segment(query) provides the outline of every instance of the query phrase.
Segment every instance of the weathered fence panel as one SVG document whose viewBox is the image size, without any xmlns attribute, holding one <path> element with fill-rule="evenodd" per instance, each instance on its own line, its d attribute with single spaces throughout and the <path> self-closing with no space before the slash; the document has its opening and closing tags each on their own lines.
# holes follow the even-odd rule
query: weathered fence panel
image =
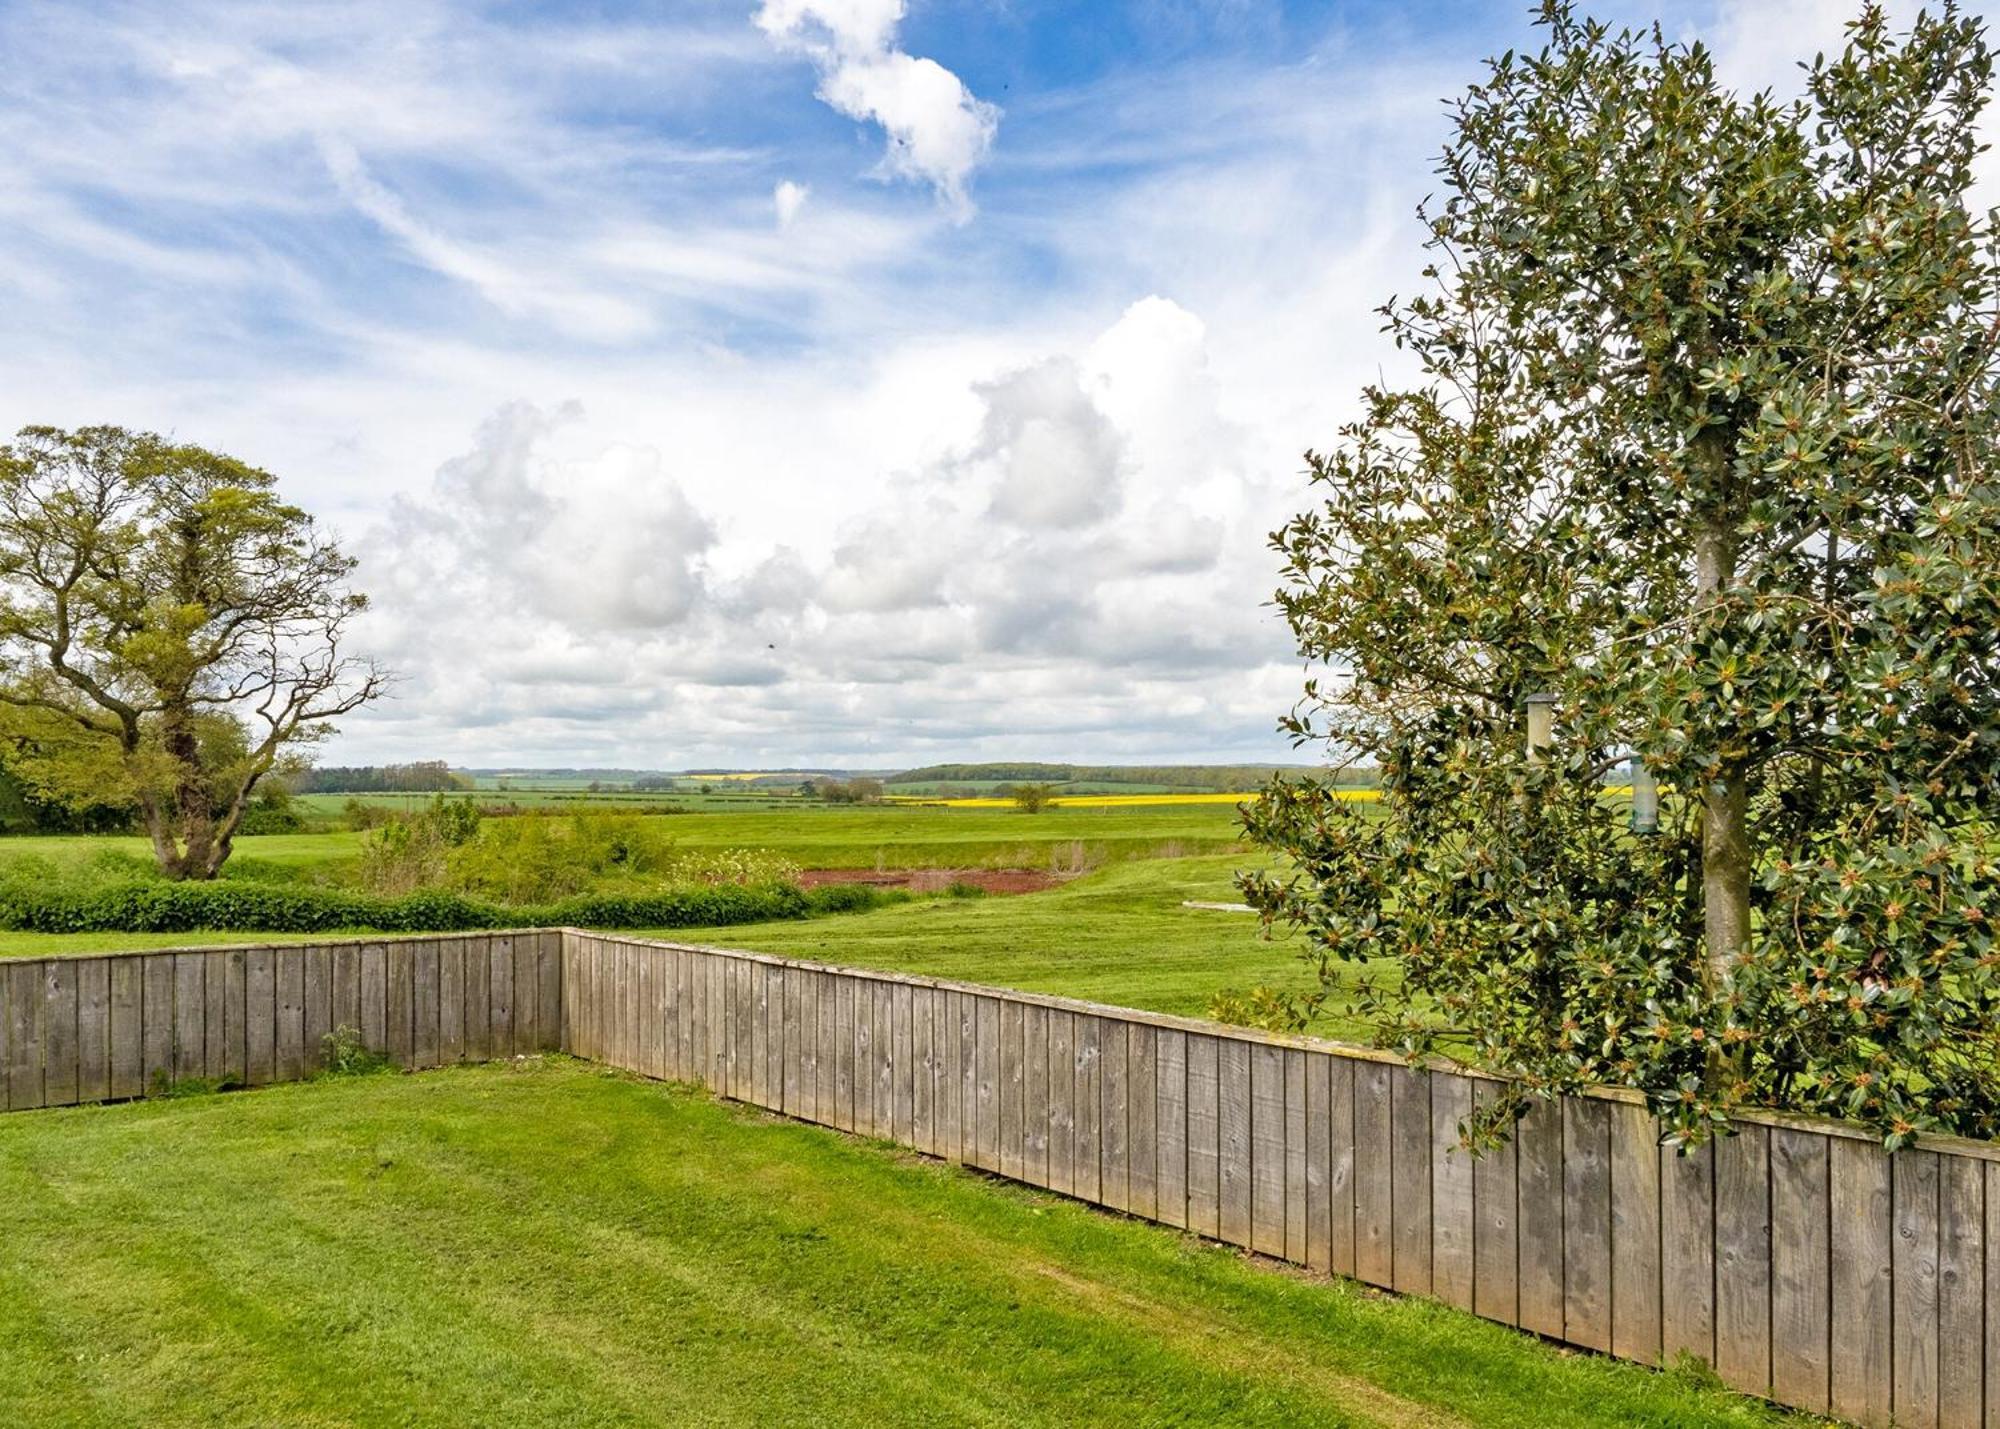
<svg viewBox="0 0 2000 1429">
<path fill-rule="evenodd" d="M 411 1069 L 561 1047 L 564 1042 L 563 933 L 535 929 L 494 939 L 482 934 L 299 945 L 184 949 L 0 962 L 0 1109 L 29 1109 L 138 1097 L 193 1077 L 249 1086 L 302 1079 L 321 1069 L 326 1034 L 341 1025 L 358 1031 L 364 1046 Z M 490 974 L 504 962 L 506 971 L 496 998 Z M 475 965 L 490 976 L 468 979 L 465 970 Z"/>
<path fill-rule="evenodd" d="M 1892 1157 L 1858 1129 L 1788 1116 L 1746 1116 L 1733 1135 L 1685 1156 L 1659 1144 L 1655 1121 L 1632 1096 L 1613 1092 L 1535 1107 L 1506 1146 L 1475 1159 L 1458 1147 L 1459 1123 L 1498 1089 L 1491 1080 L 1441 1064 L 1414 1068 L 1374 1051 L 1030 994 L 577 931 L 538 930 L 284 946 L 196 949 L 0 962 L 0 1108 L 25 1109 L 139 1096 L 189 1077 L 282 1082 L 314 1073 L 329 1029 L 356 1028 L 364 1045 L 411 1069 L 556 1048 L 654 1077 L 686 1080 L 773 1111 L 880 1138 L 1278 1257 L 1470 1309 L 1487 1318 L 1652 1365 L 1696 1355 L 1736 1388 L 1869 1425 L 2000 1426 L 2000 1147 L 1940 1138 Z"/>
<path fill-rule="evenodd" d="M 1872 1425 L 2000 1426 L 2000 1148 L 1943 1139 L 1892 1157 L 1859 1130 L 1800 1118 L 1746 1117 L 1737 1133 L 1685 1156 L 1659 1144 L 1656 1122 L 1634 1098 L 1613 1092 L 1535 1108 L 1505 1147 L 1475 1159 L 1458 1146 L 1459 1124 L 1496 1085 L 1445 1066 L 1412 1068 L 1377 1052 L 1044 996 L 710 949 L 572 933 L 564 945 L 564 1046 L 653 1075 L 682 1075 L 771 1110 L 859 1131 L 1264 1253 L 1468 1308 L 1485 1317 L 1652 1365 L 1694 1354 L 1737 1389 Z M 688 1065 L 592 1035 L 597 1005 L 650 978 L 695 992 L 690 1026 L 684 999 L 640 1000 L 670 1044 L 711 1049 Z M 742 1076 L 729 1048 L 756 1044 L 757 1026 L 777 1059 L 767 1076 Z M 753 1030 L 740 1026 L 731 987 L 752 988 Z"/>
</svg>

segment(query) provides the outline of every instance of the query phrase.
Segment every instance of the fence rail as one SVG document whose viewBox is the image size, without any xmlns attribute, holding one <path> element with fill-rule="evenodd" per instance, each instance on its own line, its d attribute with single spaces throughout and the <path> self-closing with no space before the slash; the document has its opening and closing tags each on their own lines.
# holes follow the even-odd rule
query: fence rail
<svg viewBox="0 0 2000 1429">
<path fill-rule="evenodd" d="M 1857 1129 L 1802 1118 L 1754 1117 L 1691 1157 L 1663 1148 L 1644 1106 L 1614 1092 L 1537 1107 L 1508 1145 L 1475 1161 L 1456 1148 L 1457 1124 L 1495 1084 L 1445 1066 L 1414 1067 L 1372 1051 L 1047 996 L 575 930 L 0 961 L 0 1105 L 21 1109 L 136 1096 L 188 1077 L 256 1084 L 310 1075 L 328 1029 L 352 1025 L 367 1046 L 413 1068 L 556 1048 L 653 1077 L 685 1080 L 789 1116 L 877 1137 L 1155 1221 L 1402 1292 L 1427 1295 L 1510 1325 L 1652 1365 L 1694 1354 L 1739 1390 L 1869 1424 L 2000 1429 L 2000 1147 L 1942 1139 L 1891 1156 Z"/>
</svg>

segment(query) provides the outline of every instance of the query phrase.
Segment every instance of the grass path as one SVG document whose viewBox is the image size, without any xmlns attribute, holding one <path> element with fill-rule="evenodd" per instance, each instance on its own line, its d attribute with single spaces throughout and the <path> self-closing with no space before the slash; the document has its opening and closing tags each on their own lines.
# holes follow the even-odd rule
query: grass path
<svg viewBox="0 0 2000 1429">
<path fill-rule="evenodd" d="M 0 1249 L 0 1423 L 93 1425 L 546 1424 L 1219 1424 L 1650 1426 L 1778 1423 L 1770 1410 L 1692 1382 L 1557 1349 L 1459 1313 L 1283 1271 L 1177 1234 L 844 1137 L 556 1058 L 503 1066 L 301 1084 L 223 1096 L 0 1117 L 0 1201 L 9 1211 Z"/>
</svg>

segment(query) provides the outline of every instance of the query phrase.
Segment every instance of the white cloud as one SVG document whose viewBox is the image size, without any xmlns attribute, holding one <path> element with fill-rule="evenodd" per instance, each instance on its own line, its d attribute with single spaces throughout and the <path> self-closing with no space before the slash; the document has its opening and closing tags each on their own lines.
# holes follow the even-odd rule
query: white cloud
<svg viewBox="0 0 2000 1429">
<path fill-rule="evenodd" d="M 932 59 L 909 55 L 893 43 L 904 11 L 902 0 L 763 0 L 755 21 L 781 47 L 810 56 L 820 73 L 819 98 L 847 117 L 879 124 L 888 139 L 883 172 L 929 184 L 953 216 L 970 217 L 969 178 L 991 149 L 1001 115 L 997 106 L 974 97 L 957 76 Z"/>
<path fill-rule="evenodd" d="M 810 191 L 809 187 L 788 179 L 779 181 L 774 190 L 773 201 L 778 226 L 782 229 L 790 228 L 809 197 Z"/>
</svg>

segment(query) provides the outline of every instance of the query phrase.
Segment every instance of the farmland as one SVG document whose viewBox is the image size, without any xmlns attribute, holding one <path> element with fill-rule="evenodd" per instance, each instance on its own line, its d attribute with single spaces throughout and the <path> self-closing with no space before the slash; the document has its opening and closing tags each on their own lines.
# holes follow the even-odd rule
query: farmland
<svg viewBox="0 0 2000 1429">
<path fill-rule="evenodd" d="M 1190 1237 L 842 1135 L 728 1106 L 699 1093 L 549 1058 L 404 1076 L 329 1079 L 244 1093 L 22 1115 L 0 1121 L 0 1195 L 12 1217 L 0 1264 L 0 1422 L 153 1425 L 503 1422 L 603 1424 L 1198 1422 L 1224 1424 L 1651 1426 L 1783 1423 L 1774 1410 L 1683 1378 L 1571 1353 L 1438 1306 L 1269 1267 Z"/>
</svg>

